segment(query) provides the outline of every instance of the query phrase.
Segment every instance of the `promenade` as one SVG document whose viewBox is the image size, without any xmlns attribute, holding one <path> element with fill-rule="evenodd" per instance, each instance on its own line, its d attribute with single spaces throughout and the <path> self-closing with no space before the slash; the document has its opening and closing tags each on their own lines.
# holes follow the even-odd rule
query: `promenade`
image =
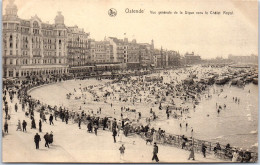
<svg viewBox="0 0 260 165">
<path fill-rule="evenodd" d="M 58 118 L 56 122 L 54 119 L 54 126 L 44 122 L 42 128 L 43 132 L 39 133 L 38 129 L 39 113 L 35 111 L 35 118 L 37 129 L 30 129 L 30 119 L 24 115 L 20 105 L 18 107 L 18 112 L 14 112 L 14 105 L 17 101 L 16 97 L 12 103 L 7 99 L 10 104 L 11 110 L 10 109 L 11 119 L 8 121 L 9 125 L 9 133 L 2 139 L 3 151 L 3 162 L 89 162 L 98 162 L 102 163 L 115 162 L 124 162 L 135 163 L 142 162 L 146 163 L 151 162 L 153 147 L 151 144 L 146 145 L 144 140 L 137 135 L 133 135 L 122 140 L 123 142 L 114 143 L 111 131 L 104 131 L 98 128 L 98 134 L 96 137 L 94 133 L 88 133 L 85 125 L 82 125 L 82 129 L 78 129 L 77 124 L 72 124 L 70 120 L 67 125 Z M 164 145 L 159 145 L 159 152 L 158 156 L 161 163 L 166 162 L 180 163 L 183 162 L 193 163 L 204 162 L 224 162 L 216 158 L 212 155 L 207 156 L 207 158 L 203 158 L 202 154 L 195 154 L 195 161 L 187 159 L 189 155 L 189 151 L 184 150 Z M 45 133 L 52 131 L 54 135 L 54 141 L 50 148 L 44 147 L 44 141 L 43 137 Z M 18 120 L 27 122 L 27 132 L 16 131 Z M 41 136 L 40 149 L 36 151 L 33 139 L 36 132 Z M 119 148 L 121 144 L 125 144 L 126 150 L 124 160 L 120 160 Z"/>
</svg>

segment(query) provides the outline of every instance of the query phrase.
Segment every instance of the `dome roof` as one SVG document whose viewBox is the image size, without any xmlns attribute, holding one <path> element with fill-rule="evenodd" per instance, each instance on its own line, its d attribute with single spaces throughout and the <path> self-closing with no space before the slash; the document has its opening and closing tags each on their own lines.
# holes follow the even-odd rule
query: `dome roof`
<svg viewBox="0 0 260 165">
<path fill-rule="evenodd" d="M 7 4 L 6 9 L 11 9 L 9 8 L 17 9 L 17 7 L 14 3 L 14 0 L 9 0 L 9 4 Z"/>
<path fill-rule="evenodd" d="M 56 15 L 55 20 L 55 24 L 64 24 L 64 17 L 59 10 L 57 17 Z"/>
<path fill-rule="evenodd" d="M 14 0 L 9 0 L 9 4 L 7 4 L 6 8 L 5 8 L 7 16 L 8 15 L 17 15 L 17 11 L 18 11 L 17 7 L 14 3 Z"/>
<path fill-rule="evenodd" d="M 14 3 L 14 0 L 9 0 L 9 5 L 8 3 L 5 9 L 6 13 L 5 11 L 5 15 L 3 15 L 3 21 L 18 21 L 17 11 L 18 11 L 17 7 Z"/>
</svg>

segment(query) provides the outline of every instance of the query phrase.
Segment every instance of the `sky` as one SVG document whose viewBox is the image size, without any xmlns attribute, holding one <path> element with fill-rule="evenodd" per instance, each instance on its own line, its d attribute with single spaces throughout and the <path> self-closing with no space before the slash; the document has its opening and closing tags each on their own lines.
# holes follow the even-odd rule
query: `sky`
<svg viewBox="0 0 260 165">
<path fill-rule="evenodd" d="M 236 55 L 245 55 L 258 54 L 258 6 L 257 1 L 251 0 L 185 0 L 25 0 L 15 0 L 18 10 L 18 16 L 24 19 L 28 19 L 36 15 L 44 22 L 54 23 L 54 19 L 57 14 L 57 11 L 61 11 L 65 18 L 65 23 L 68 27 L 76 25 L 80 28 L 84 28 L 85 32 L 90 32 L 90 37 L 98 41 L 104 40 L 104 36 L 122 38 L 127 37 L 130 41 L 134 38 L 141 43 L 150 43 L 152 39 L 154 40 L 155 48 L 179 51 L 182 54 L 189 52 L 193 52 L 205 59 L 220 57 L 226 58 L 229 54 Z M 196 15 L 180 14 L 180 11 L 197 12 L 203 12 L 203 15 Z M 117 9 L 117 15 L 114 17 L 110 17 L 107 11 L 111 8 Z M 126 13 L 125 9 L 132 9 L 136 10 L 143 9 L 145 13 Z M 169 14 L 159 15 L 158 11 L 177 11 L 179 14 Z M 221 15 L 207 14 L 206 16 L 205 11 L 220 11 Z M 5 8 L 9 0 L 3 0 L 3 11 L 5 14 Z M 222 11 L 232 12 L 232 15 L 224 15 Z M 158 14 L 150 14 L 150 11 L 156 11 Z"/>
</svg>

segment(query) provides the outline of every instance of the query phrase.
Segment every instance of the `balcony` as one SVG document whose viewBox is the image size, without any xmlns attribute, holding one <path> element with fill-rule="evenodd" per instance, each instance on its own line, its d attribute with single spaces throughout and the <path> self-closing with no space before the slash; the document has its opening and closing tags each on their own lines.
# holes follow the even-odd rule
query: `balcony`
<svg viewBox="0 0 260 165">
<path fill-rule="evenodd" d="M 41 55 L 33 55 L 33 57 L 41 57 Z"/>
</svg>

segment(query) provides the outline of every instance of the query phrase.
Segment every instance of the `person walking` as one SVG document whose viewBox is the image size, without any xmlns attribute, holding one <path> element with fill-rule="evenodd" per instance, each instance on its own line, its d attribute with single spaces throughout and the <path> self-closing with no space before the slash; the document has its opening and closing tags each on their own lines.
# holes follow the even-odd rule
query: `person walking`
<svg viewBox="0 0 260 165">
<path fill-rule="evenodd" d="M 15 110 L 17 113 L 18 107 L 17 102 L 15 105 Z"/>
<path fill-rule="evenodd" d="M 103 129 L 104 131 L 106 127 L 107 129 L 107 118 L 106 116 L 103 120 Z"/>
<path fill-rule="evenodd" d="M 125 148 L 123 143 L 122 146 L 119 148 L 120 152 L 120 160 L 124 160 L 124 156 Z"/>
<path fill-rule="evenodd" d="M 81 119 L 82 118 L 78 117 L 78 124 L 80 130 L 81 128 Z"/>
<path fill-rule="evenodd" d="M 233 153 L 232 156 L 233 154 L 232 161 L 233 162 L 237 162 L 239 156 L 237 148 Z"/>
<path fill-rule="evenodd" d="M 195 160 L 194 149 L 192 144 L 191 144 L 190 148 L 189 151 L 190 149 L 190 154 L 188 160 L 193 159 L 191 160 Z"/>
<path fill-rule="evenodd" d="M 31 127 L 32 130 L 33 128 L 36 129 L 36 125 L 35 120 L 32 116 Z"/>
<path fill-rule="evenodd" d="M 116 129 L 113 129 L 113 135 L 112 135 L 114 139 L 114 143 L 116 143 L 116 137 L 117 133 Z"/>
<path fill-rule="evenodd" d="M 52 130 L 49 136 L 49 143 L 52 144 L 53 142 L 53 133 Z"/>
<path fill-rule="evenodd" d="M 40 118 L 39 123 L 39 132 L 42 132 L 42 123 Z"/>
<path fill-rule="evenodd" d="M 202 144 L 202 149 L 203 157 L 206 158 L 206 148 L 207 148 L 205 144 L 203 142 Z"/>
<path fill-rule="evenodd" d="M 7 133 L 8 133 L 8 125 L 7 121 L 5 121 L 4 128 L 4 132 Z"/>
<path fill-rule="evenodd" d="M 21 126 L 20 120 L 18 120 L 17 130 L 16 130 L 17 132 L 19 128 L 20 131 L 22 131 Z"/>
<path fill-rule="evenodd" d="M 53 115 L 51 113 L 49 119 L 50 125 L 53 124 L 54 126 L 53 119 Z"/>
<path fill-rule="evenodd" d="M 123 142 L 123 138 L 122 140 L 123 136 L 123 130 L 121 128 L 118 132 L 119 140 L 121 142 Z"/>
<path fill-rule="evenodd" d="M 55 121 L 57 121 L 58 111 L 55 110 L 54 115 Z"/>
<path fill-rule="evenodd" d="M 26 133 L 26 129 L 27 123 L 24 119 L 22 125 L 23 129 L 23 133 L 25 131 Z"/>
<path fill-rule="evenodd" d="M 48 147 L 49 149 L 49 136 L 48 132 L 44 135 L 45 143 L 45 147 Z"/>
<path fill-rule="evenodd" d="M 94 126 L 94 130 L 96 137 L 97 135 L 98 125 L 96 123 Z"/>
<path fill-rule="evenodd" d="M 22 111 L 25 111 L 25 105 L 22 101 Z"/>
<path fill-rule="evenodd" d="M 158 155 L 157 157 L 158 151 L 158 147 L 156 143 L 157 142 L 154 143 L 153 154 L 152 161 L 155 159 L 156 162 L 159 162 Z"/>
<path fill-rule="evenodd" d="M 70 116 L 66 114 L 65 117 L 65 121 L 67 125 L 68 123 L 69 117 Z"/>
<path fill-rule="evenodd" d="M 4 107 L 5 111 L 5 117 L 7 120 L 8 116 L 8 105 L 5 105 L 5 109 Z"/>
<path fill-rule="evenodd" d="M 41 141 L 40 134 L 39 136 L 37 132 L 36 135 L 34 137 L 34 141 L 36 145 L 36 149 L 39 149 L 39 142 Z"/>
<path fill-rule="evenodd" d="M 13 103 L 13 96 L 11 94 L 10 97 L 11 103 Z"/>
</svg>

